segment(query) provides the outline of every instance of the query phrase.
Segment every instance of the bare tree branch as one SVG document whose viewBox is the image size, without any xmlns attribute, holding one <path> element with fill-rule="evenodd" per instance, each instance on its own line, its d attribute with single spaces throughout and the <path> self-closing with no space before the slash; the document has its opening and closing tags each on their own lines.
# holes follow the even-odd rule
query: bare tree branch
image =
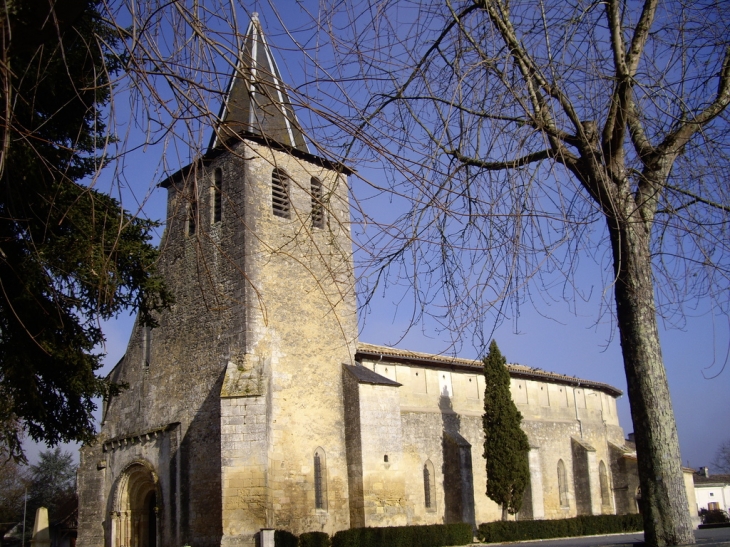
<svg viewBox="0 0 730 547">
<path fill-rule="evenodd" d="M 556 153 L 551 149 L 536 152 L 522 157 L 504 161 L 492 162 L 488 162 L 476 159 L 462 154 L 457 150 L 445 149 L 445 153 L 459 160 L 462 164 L 477 167 L 489 171 L 496 171 L 514 169 L 555 157 Z"/>
<path fill-rule="evenodd" d="M 691 119 L 682 121 L 676 129 L 668 134 L 657 148 L 657 154 L 673 156 L 679 153 L 696 132 L 709 122 L 725 111 L 730 103 L 730 46 L 725 49 L 721 72 L 719 73 L 717 95 L 709 106 Z"/>
<path fill-rule="evenodd" d="M 685 189 L 680 188 L 670 184 L 666 184 L 666 189 L 679 193 L 692 198 L 694 200 L 688 204 L 685 204 L 680 207 L 686 207 L 693 203 L 702 203 L 722 211 L 730 212 L 730 206 L 719 203 L 712 200 L 709 200 Z M 681 208 L 678 207 L 673 210 L 677 211 Z"/>
</svg>

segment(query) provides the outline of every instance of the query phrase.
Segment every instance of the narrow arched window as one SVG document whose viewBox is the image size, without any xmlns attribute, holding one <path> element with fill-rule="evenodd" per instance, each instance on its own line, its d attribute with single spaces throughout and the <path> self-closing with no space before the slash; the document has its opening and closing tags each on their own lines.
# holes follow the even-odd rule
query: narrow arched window
<svg viewBox="0 0 730 547">
<path fill-rule="evenodd" d="M 284 170 L 275 167 L 272 173 L 272 206 L 273 214 L 282 218 L 290 218 L 289 178 Z"/>
<path fill-rule="evenodd" d="M 188 236 L 194 236 L 197 230 L 198 208 L 198 204 L 197 200 L 194 196 L 190 202 L 188 208 Z"/>
<path fill-rule="evenodd" d="M 151 328 L 148 326 L 144 326 L 142 331 L 143 337 L 143 361 L 144 369 L 146 370 L 150 367 L 151 353 Z"/>
<path fill-rule="evenodd" d="M 315 508 L 321 510 L 327 510 L 327 492 L 326 469 L 326 462 L 324 450 L 318 447 L 314 454 L 313 465 L 314 463 L 314 480 L 315 502 Z"/>
<path fill-rule="evenodd" d="M 214 172 L 214 182 L 212 190 L 212 222 L 217 223 L 221 221 L 222 215 L 222 168 L 216 168 Z"/>
<path fill-rule="evenodd" d="M 431 480 L 429 471 L 427 465 L 424 465 L 423 471 L 424 483 L 425 505 L 426 508 L 430 508 L 432 503 L 431 500 Z"/>
<path fill-rule="evenodd" d="M 602 505 L 608 507 L 611 505 L 610 498 L 610 487 L 608 478 L 607 469 L 605 464 L 602 460 L 599 465 L 599 478 L 601 493 L 601 499 Z"/>
<path fill-rule="evenodd" d="M 435 497 L 434 486 L 435 484 L 434 467 L 431 461 L 427 460 L 424 465 L 423 469 L 424 491 L 424 505 L 427 510 L 435 510 Z"/>
<path fill-rule="evenodd" d="M 322 201 L 323 197 L 322 184 L 320 180 L 313 176 L 310 183 L 311 192 L 311 210 L 312 226 L 315 228 L 324 228 L 324 206 Z"/>
<path fill-rule="evenodd" d="M 567 484 L 567 478 L 565 465 L 562 459 L 558 461 L 557 469 L 560 506 L 565 507 L 569 507 L 568 491 Z"/>
</svg>

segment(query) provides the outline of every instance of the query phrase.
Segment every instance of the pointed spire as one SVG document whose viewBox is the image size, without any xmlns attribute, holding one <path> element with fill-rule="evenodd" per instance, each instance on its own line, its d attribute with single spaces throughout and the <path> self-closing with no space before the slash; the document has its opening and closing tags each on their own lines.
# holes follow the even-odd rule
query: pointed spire
<svg viewBox="0 0 730 547">
<path fill-rule="evenodd" d="M 218 147 L 227 139 L 238 134 L 247 133 L 263 137 L 308 153 L 308 148 L 274 58 L 263 34 L 257 13 L 253 13 L 245 35 L 236 68 L 231 78 L 218 121 L 211 141 L 210 150 Z"/>
</svg>

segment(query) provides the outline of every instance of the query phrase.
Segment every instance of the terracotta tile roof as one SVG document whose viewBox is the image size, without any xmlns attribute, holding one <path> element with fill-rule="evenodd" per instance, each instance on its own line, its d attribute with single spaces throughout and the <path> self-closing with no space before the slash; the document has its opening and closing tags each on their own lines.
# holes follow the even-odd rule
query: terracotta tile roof
<svg viewBox="0 0 730 547">
<path fill-rule="evenodd" d="M 438 355 L 399 349 L 390 347 L 358 342 L 356 360 L 364 358 L 377 360 L 386 359 L 392 362 L 396 362 L 429 368 L 445 368 L 482 373 L 482 362 L 478 360 L 473 360 L 443 355 Z M 582 387 L 599 390 L 615 397 L 622 395 L 622 391 L 608 384 L 578 378 L 551 372 L 518 364 L 506 364 L 512 377 L 551 382 L 578 387 Z"/>
</svg>

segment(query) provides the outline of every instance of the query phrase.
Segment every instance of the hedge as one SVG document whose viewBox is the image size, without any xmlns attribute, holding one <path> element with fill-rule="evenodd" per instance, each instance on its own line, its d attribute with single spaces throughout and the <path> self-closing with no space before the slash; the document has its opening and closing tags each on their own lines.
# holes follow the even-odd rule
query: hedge
<svg viewBox="0 0 730 547">
<path fill-rule="evenodd" d="M 324 532 L 318 532 L 310 532 L 304 533 L 299 536 L 299 547 L 330 547 L 331 543 L 330 538 L 328 534 Z"/>
<path fill-rule="evenodd" d="M 285 530 L 275 530 L 275 547 L 446 547 L 469 544 L 472 540 L 472 529 L 470 524 L 457 523 L 457 524 L 392 527 L 356 528 L 337 532 L 331 539 L 325 532 L 310 532 L 297 536 Z M 642 516 L 638 515 L 618 515 L 584 516 L 569 519 L 525 521 L 499 521 L 479 525 L 478 537 L 481 542 L 489 543 L 593 535 L 639 531 L 643 530 Z"/>
<path fill-rule="evenodd" d="M 506 542 L 541 539 L 632 532 L 643 530 L 643 523 L 641 515 L 637 514 L 629 515 L 612 515 L 582 516 L 568 519 L 552 520 L 517 521 L 499 521 L 481 524 L 478 529 L 478 537 L 481 542 L 487 543 Z"/>
<path fill-rule="evenodd" d="M 727 513 L 723 510 L 716 509 L 712 510 L 708 510 L 703 508 L 699 511 L 699 515 L 701 518 L 703 524 L 717 524 L 726 523 L 730 522 L 730 520 Z"/>
<path fill-rule="evenodd" d="M 297 547 L 298 543 L 298 537 L 290 532 L 283 530 L 275 530 L 274 535 L 274 539 L 275 547 Z"/>
<path fill-rule="evenodd" d="M 356 528 L 337 532 L 332 539 L 332 547 L 441 547 L 471 544 L 473 537 L 472 525 L 465 523 L 456 523 L 454 524 L 392 527 Z"/>
</svg>

